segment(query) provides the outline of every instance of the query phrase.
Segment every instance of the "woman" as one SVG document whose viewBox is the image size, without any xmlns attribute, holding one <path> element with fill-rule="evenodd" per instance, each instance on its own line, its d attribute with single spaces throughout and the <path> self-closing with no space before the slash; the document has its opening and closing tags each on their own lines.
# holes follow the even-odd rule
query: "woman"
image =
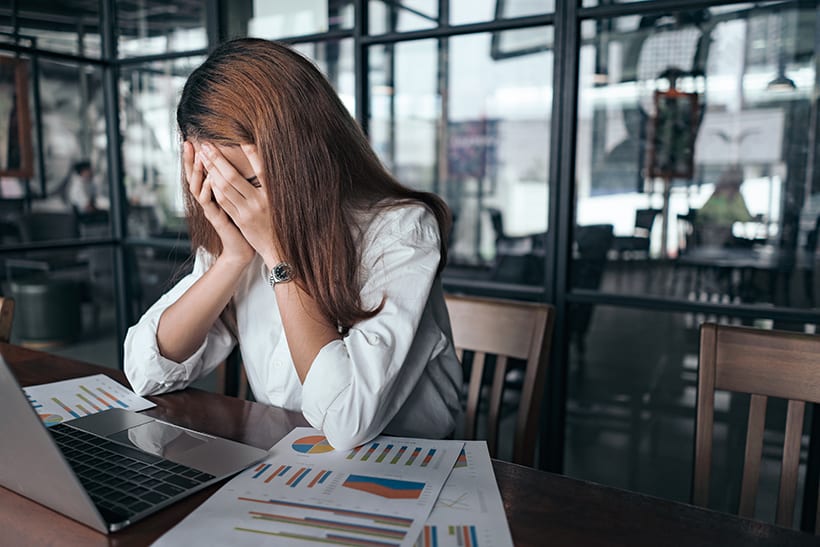
<svg viewBox="0 0 820 547">
<path fill-rule="evenodd" d="M 183 388 L 218 365 L 238 343 L 251 388 L 257 401 L 302 412 L 311 425 L 322 430 L 334 447 L 346 450 L 383 433 L 441 438 L 452 431 L 460 411 L 461 370 L 455 354 L 439 275 L 446 261 L 447 208 L 437 196 L 401 187 L 385 170 L 331 86 L 309 61 L 282 45 L 260 39 L 238 39 L 222 45 L 187 79 L 176 114 L 183 142 L 184 192 L 192 246 L 197 251 L 192 272 L 158 300 L 128 332 L 125 343 L 125 371 L 134 389 L 144 396 Z"/>
</svg>

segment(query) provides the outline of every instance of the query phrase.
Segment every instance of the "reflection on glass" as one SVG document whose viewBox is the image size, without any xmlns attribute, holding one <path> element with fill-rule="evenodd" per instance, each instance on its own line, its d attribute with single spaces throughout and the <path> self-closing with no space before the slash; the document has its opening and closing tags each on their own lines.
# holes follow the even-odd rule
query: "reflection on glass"
<svg viewBox="0 0 820 547">
<path fill-rule="evenodd" d="M 594 7 L 600 5 L 605 5 L 613 3 L 624 3 L 622 4 L 630 3 L 634 3 L 646 1 L 647 0 L 608 0 L 604 1 L 598 0 L 581 0 L 582 7 Z"/>
<path fill-rule="evenodd" d="M 189 74 L 204 60 L 200 57 L 191 57 L 122 68 L 120 92 L 123 106 L 122 124 L 123 140 L 123 163 L 129 208 L 128 226 L 129 234 L 136 237 L 159 236 L 175 237 L 185 229 L 180 176 L 179 138 L 175 115 L 179 95 Z"/>
<path fill-rule="evenodd" d="M 375 149 L 399 180 L 415 188 L 434 191 L 445 198 L 455 217 L 449 260 L 451 273 L 487 280 L 539 285 L 543 283 L 544 247 L 547 222 L 547 181 L 552 59 L 551 52 L 529 53 L 499 62 L 492 58 L 492 34 L 485 33 L 451 38 L 445 42 L 426 40 L 372 48 L 370 54 L 372 87 L 370 133 Z M 448 82 L 447 94 L 443 94 L 440 82 Z"/>
<path fill-rule="evenodd" d="M 203 49 L 208 46 L 205 25 L 206 12 L 204 0 L 195 0 L 184 3 L 160 2 L 152 2 L 148 3 L 117 0 L 117 14 L 118 53 L 120 57 L 129 57 Z"/>
<path fill-rule="evenodd" d="M 583 22 L 584 43 L 580 53 L 580 87 L 576 167 L 576 222 L 572 282 L 575 287 L 611 292 L 656 294 L 709 302 L 762 303 L 796 307 L 814 307 L 814 268 L 820 212 L 820 182 L 806 174 L 817 167 L 809 150 L 817 125 L 812 119 L 811 99 L 816 96 L 814 40 L 805 39 L 816 25 L 817 10 L 759 4 L 754 8 L 745 5 Z M 590 282 L 589 268 L 599 272 L 597 281 Z M 587 238 L 596 228 L 599 235 L 593 245 Z M 591 247 L 597 260 L 591 268 Z"/>
<path fill-rule="evenodd" d="M 117 343 L 114 324 L 114 282 L 112 252 L 110 247 L 91 248 L 35 251 L 4 256 L 4 268 L 0 274 L 3 278 L 3 293 L 15 299 L 15 315 L 11 342 L 43 348 L 51 352 L 77 358 L 81 347 L 93 345 L 93 354 L 84 354 L 87 361 L 117 367 Z M 44 223 L 50 226 L 59 219 L 50 216 Z"/>
<path fill-rule="evenodd" d="M 32 46 L 42 50 L 96 58 L 101 56 L 101 40 L 99 28 L 99 3 L 74 0 L 61 2 L 46 2 L 17 4 L 18 11 L 19 36 L 32 40 Z M 4 14 L 0 17 L 0 21 L 9 21 L 10 10 L 9 6 L 9 15 Z"/>
<path fill-rule="evenodd" d="M 247 22 L 247 36 L 271 39 L 309 35 L 335 30 L 353 28 L 353 0 L 303 0 L 299 2 L 294 2 L 290 0 L 255 0 L 252 4 L 252 12 Z"/>
<path fill-rule="evenodd" d="M 382 34 L 392 32 L 403 32 L 433 28 L 437 26 L 439 19 L 438 0 L 408 0 L 397 2 L 390 0 L 370 0 L 369 5 L 369 33 L 374 34 Z"/>
<path fill-rule="evenodd" d="M 460 24 L 465 24 L 510 18 L 537 15 L 554 12 L 555 8 L 555 0 L 450 0 L 450 23 L 455 25 Z"/>
<path fill-rule="evenodd" d="M 438 26 L 440 18 L 437 0 L 405 0 L 398 2 L 387 0 L 371 0 L 369 4 L 369 30 L 371 34 L 381 34 L 391 32 L 404 32 L 428 29 Z M 449 0 L 449 25 L 459 25 L 544 14 L 554 12 L 555 8 L 555 0 Z M 544 40 L 542 36 L 538 43 L 543 46 Z"/>
<path fill-rule="evenodd" d="M 650 311 L 588 304 L 572 304 L 569 315 L 570 342 L 565 441 L 565 472 L 570 476 L 688 503 L 690 499 L 700 326 L 705 321 L 797 332 L 815 332 L 816 325 L 774 322 L 765 318 L 745 319 Z M 721 495 L 713 498 L 712 509 L 736 512 L 739 489 L 739 472 L 742 465 L 749 397 L 719 392 L 715 400 L 715 428 L 713 453 L 723 455 L 716 461 L 710 490 Z M 773 521 L 780 466 L 763 464 L 761 475 L 758 519 Z M 782 439 L 786 407 L 783 400 L 771 398 L 768 405 L 767 435 Z M 726 465 L 738 471 L 738 476 L 728 471 Z"/>
<path fill-rule="evenodd" d="M 81 237 L 104 237 L 110 234 L 108 216 L 109 202 L 106 125 L 103 109 L 103 96 L 101 72 L 97 67 L 49 60 L 40 58 L 37 63 L 45 173 L 45 196 L 36 181 L 28 181 L 32 201 L 31 208 L 33 213 L 73 215 L 72 226 L 62 230 L 54 230 L 51 235 L 45 235 L 38 229 L 20 231 L 23 240 Z"/>
<path fill-rule="evenodd" d="M 312 60 L 328 79 L 351 114 L 355 116 L 355 84 L 353 39 L 345 39 L 315 43 L 308 43 L 294 44 L 293 48 Z"/>
</svg>

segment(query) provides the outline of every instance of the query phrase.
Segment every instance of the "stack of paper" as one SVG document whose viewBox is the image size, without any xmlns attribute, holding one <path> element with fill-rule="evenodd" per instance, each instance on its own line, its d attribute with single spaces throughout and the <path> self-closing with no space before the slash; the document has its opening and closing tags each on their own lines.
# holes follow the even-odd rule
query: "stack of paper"
<svg viewBox="0 0 820 547">
<path fill-rule="evenodd" d="M 298 427 L 273 447 L 268 458 L 237 476 L 173 529 L 159 539 L 155 545 L 187 545 L 201 543 L 212 545 L 300 545 L 321 544 L 377 547 L 513 545 L 485 444 L 481 442 L 441 441 L 383 436 L 350 451 L 334 451 L 318 430 Z"/>
</svg>

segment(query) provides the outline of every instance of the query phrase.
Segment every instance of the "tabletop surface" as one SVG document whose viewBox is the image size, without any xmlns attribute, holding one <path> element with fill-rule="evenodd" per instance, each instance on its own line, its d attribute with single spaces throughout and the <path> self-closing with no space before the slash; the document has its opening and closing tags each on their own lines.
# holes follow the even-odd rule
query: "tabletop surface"
<svg viewBox="0 0 820 547">
<path fill-rule="evenodd" d="M 635 546 L 683 545 L 690 546 L 797 546 L 820 545 L 820 538 L 808 534 L 701 508 L 600 485 L 499 461 L 492 462 L 515 545 Z M 0 545 L 147 546 L 208 498 L 221 484 L 197 493 L 117 533 L 106 536 L 0 487 Z M 267 449 L 295 427 L 308 425 L 301 414 L 203 391 L 189 389 L 180 392 L 149 398 L 158 405 L 145 413 L 178 425 L 243 442 Z M 10 345 L 0 343 L 0 353 L 10 365 L 20 384 L 25 386 L 99 373 L 104 373 L 127 385 L 121 372 Z"/>
</svg>

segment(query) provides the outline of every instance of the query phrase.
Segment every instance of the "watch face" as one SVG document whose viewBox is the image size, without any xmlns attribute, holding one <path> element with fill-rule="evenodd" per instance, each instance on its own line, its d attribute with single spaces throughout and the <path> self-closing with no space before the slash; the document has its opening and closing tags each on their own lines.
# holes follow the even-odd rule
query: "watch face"
<svg viewBox="0 0 820 547">
<path fill-rule="evenodd" d="M 290 266 L 286 263 L 280 263 L 275 265 L 272 271 L 272 277 L 275 282 L 283 282 L 291 280 L 291 271 Z"/>
</svg>

